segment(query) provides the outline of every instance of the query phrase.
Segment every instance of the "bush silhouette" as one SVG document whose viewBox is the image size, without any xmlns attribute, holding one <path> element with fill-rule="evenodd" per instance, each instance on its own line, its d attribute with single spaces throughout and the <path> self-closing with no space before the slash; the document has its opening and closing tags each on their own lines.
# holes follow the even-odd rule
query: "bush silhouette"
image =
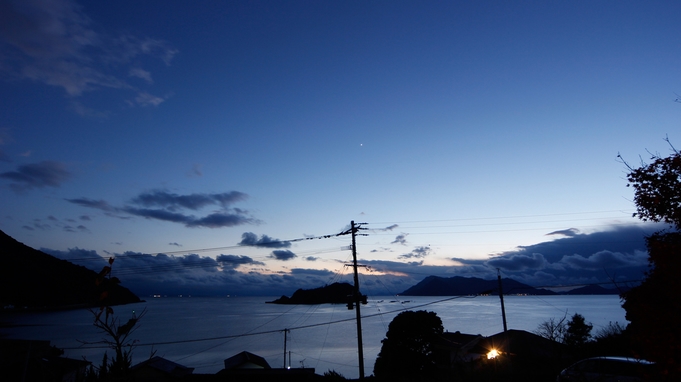
<svg viewBox="0 0 681 382">
<path fill-rule="evenodd" d="M 406 311 L 397 315 L 390 324 L 386 337 L 382 342 L 382 347 L 374 365 L 374 374 L 378 379 L 395 380 L 432 380 L 436 370 L 436 357 L 433 347 L 434 343 L 442 334 L 444 330 L 441 320 L 435 312 L 419 311 Z"/>
</svg>

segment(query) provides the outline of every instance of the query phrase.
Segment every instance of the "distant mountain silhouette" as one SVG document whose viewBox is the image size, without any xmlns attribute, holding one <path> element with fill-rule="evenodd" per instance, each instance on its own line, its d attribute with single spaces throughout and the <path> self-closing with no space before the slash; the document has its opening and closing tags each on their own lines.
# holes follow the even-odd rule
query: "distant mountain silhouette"
<svg viewBox="0 0 681 382">
<path fill-rule="evenodd" d="M 97 273 L 84 267 L 70 263 L 29 247 L 0 231 L 0 307 L 13 306 L 17 308 L 50 309 L 73 307 L 94 307 L 104 305 L 116 305 L 141 301 L 137 296 L 127 289 L 110 280 L 101 285 L 96 286 Z M 102 301 L 102 288 L 106 288 L 107 297 Z"/>
<path fill-rule="evenodd" d="M 573 295 L 618 295 L 625 291 L 624 289 L 622 290 L 605 288 L 598 285 L 589 285 L 582 287 L 576 288 L 562 294 Z M 626 288 L 627 290 L 630 288 Z"/>
<path fill-rule="evenodd" d="M 473 277 L 469 278 L 458 276 L 448 278 L 444 278 L 436 276 L 429 276 L 412 287 L 401 293 L 401 295 L 410 296 L 452 296 L 467 295 L 490 294 L 498 295 L 498 280 L 486 280 Z M 502 279 L 502 288 L 504 294 L 556 295 L 556 293 L 548 290 L 535 288 L 511 279 Z"/>
<path fill-rule="evenodd" d="M 323 287 L 308 290 L 302 289 L 298 289 L 291 297 L 283 296 L 276 300 L 267 303 L 282 304 L 313 304 L 336 303 L 346 304 L 351 301 L 354 291 L 354 287 L 348 283 L 334 283 Z M 362 296 L 363 303 L 366 303 L 366 296 Z"/>
</svg>

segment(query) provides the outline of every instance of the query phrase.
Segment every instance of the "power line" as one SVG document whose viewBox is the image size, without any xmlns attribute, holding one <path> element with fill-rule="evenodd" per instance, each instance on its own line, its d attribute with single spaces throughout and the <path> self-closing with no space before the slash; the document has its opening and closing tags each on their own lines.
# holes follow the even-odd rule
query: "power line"
<svg viewBox="0 0 681 382">
<path fill-rule="evenodd" d="M 283 240 L 275 240 L 259 243 L 259 245 L 238 245 L 157 253 L 153 254 L 133 253 L 129 252 L 114 256 L 122 260 L 127 258 L 134 259 L 144 259 L 149 258 L 149 262 L 145 264 L 136 264 L 132 266 L 115 267 L 115 274 L 119 276 L 138 274 L 151 274 L 159 272 L 174 272 L 194 269 L 228 267 L 233 263 L 234 267 L 242 265 L 257 266 L 259 261 L 270 257 L 258 257 L 252 258 L 245 256 L 250 262 L 238 263 L 222 262 L 210 257 L 199 257 L 197 261 L 183 261 L 185 257 L 178 259 L 173 254 L 182 254 L 189 255 L 201 252 L 248 247 L 261 248 L 273 248 L 268 246 L 279 244 L 340 237 L 348 234 L 348 230 L 336 234 L 316 236 Z M 412 233 L 416 235 L 437 235 L 481 233 L 538 230 L 543 228 L 473 231 L 423 232 Z M 445 220 L 415 221 L 415 223 L 452 222 L 483 220 L 488 220 L 496 218 L 477 218 L 475 219 L 453 219 Z M 158 255 L 166 255 L 178 260 L 171 263 L 161 264 L 153 263 Z M 509 219 L 525 217 L 562 216 L 587 213 L 566 213 L 564 214 L 532 215 L 500 218 L 496 219 Z M 509 224 L 538 224 L 544 222 L 529 222 L 490 223 L 478 224 L 472 226 L 491 226 Z M 72 257 L 67 260 L 76 262 L 94 260 L 102 261 L 106 257 Z M 330 253 L 342 250 L 334 248 L 299 253 L 300 255 Z M 457 224 L 441 226 L 425 226 L 424 229 L 451 227 L 461 227 L 466 225 Z M 385 229 L 374 229 L 372 235 L 379 236 L 390 235 L 386 233 L 378 233 L 374 231 L 385 231 Z M 590 214 L 604 213 L 613 211 L 597 211 Z M 403 227 L 406 228 L 415 229 L 420 227 Z M 631 223 L 626 223 L 618 225 L 631 225 Z M 579 219 L 583 221 L 592 219 Z M 641 226 L 645 224 L 641 223 L 637 224 Z M 611 224 L 612 227 L 619 224 Z M 438 244 L 444 246 L 449 244 Z"/>
<path fill-rule="evenodd" d="M 267 242 L 258 243 L 258 245 L 246 245 L 242 244 L 226 246 L 169 251 L 162 251 L 146 253 L 130 253 L 116 254 L 115 257 L 120 258 L 126 257 L 137 258 L 149 255 L 164 255 L 193 254 L 248 247 L 259 248 L 267 248 L 277 244 L 332 238 L 348 234 L 347 231 L 334 234 L 281 240 L 274 240 Z M 368 223 L 372 225 L 381 224 L 395 224 L 457 222 L 488 220 L 495 220 L 558 216 L 563 216 L 617 212 L 625 212 L 620 210 L 607 210 L 605 211 L 579 212 L 555 214 L 523 215 L 503 217 L 471 218 L 434 220 L 406 221 L 380 222 Z M 426 229 L 439 228 L 462 227 L 498 226 L 511 225 L 553 223 L 575 221 L 574 218 L 566 220 L 561 220 L 526 222 L 513 222 L 445 225 L 441 226 L 408 227 L 398 227 L 402 229 Z M 513 232 L 521 231 L 544 230 L 551 228 L 536 227 L 538 228 L 511 229 L 476 231 L 419 232 L 412 234 L 427 235 L 478 233 Z M 100 260 L 105 257 L 72 257 L 68 260 L 79 261 Z M 385 228 L 369 228 L 375 236 L 391 235 L 387 233 L 380 233 L 375 231 L 385 231 Z M 627 225 L 646 225 L 645 223 L 611 223 L 610 226 Z M 585 218 L 578 221 L 595 220 L 591 218 Z M 610 219 L 610 217 L 604 217 L 597 220 Z"/>
<path fill-rule="evenodd" d="M 147 253 L 153 255 L 163 254 L 167 255 L 187 254 L 218 251 L 238 248 L 251 247 L 265 247 L 282 243 L 292 243 L 296 242 L 330 238 L 347 235 L 347 231 L 336 234 L 306 237 L 283 240 L 274 240 L 267 242 L 263 242 L 256 245 L 245 245 L 241 244 L 235 245 L 205 248 L 200 248 L 172 251 L 160 251 Z M 564 216 L 621 212 L 625 212 L 621 210 L 607 210 L 603 211 L 579 212 L 552 214 L 524 215 L 476 218 L 447 219 L 433 220 L 397 221 L 385 222 L 378 222 L 366 223 L 370 225 L 401 224 L 424 223 L 459 222 L 485 220 L 497 220 L 527 218 L 559 216 Z M 575 219 L 570 219 L 566 220 L 498 223 L 437 226 L 429 226 L 423 228 L 442 228 L 467 226 L 508 225 L 550 223 L 554 222 L 575 221 Z M 115 256 L 137 257 L 145 254 L 121 254 Z M 577 220 L 596 220 L 609 219 L 612 217 L 603 217 L 594 219 L 589 218 L 579 219 Z M 384 227 L 379 228 L 369 228 L 369 230 L 376 231 L 385 231 Z M 81 260 L 100 259 L 96 257 L 90 257 L 88 258 L 72 258 Z M 475 231 L 478 232 L 504 232 L 507 230 L 499 230 L 497 231 Z M 417 229 L 420 227 L 399 227 L 402 228 Z M 634 223 L 621 223 L 620 225 L 630 225 Z M 445 233 L 463 233 L 461 232 L 442 232 Z M 626 212 L 629 217 L 632 212 Z M 616 222 L 610 225 L 618 225 Z"/>
<path fill-rule="evenodd" d="M 451 219 L 429 220 L 403 221 L 378 222 L 368 223 L 366 224 L 394 224 L 417 223 L 451 222 L 464 221 L 486 220 L 503 219 L 531 218 L 536 217 L 565 216 L 571 215 L 594 214 L 618 212 L 627 213 L 629 217 L 634 212 L 630 212 L 621 210 L 606 210 L 602 211 L 598 211 L 576 212 L 551 214 L 520 215 L 510 216 L 484 217 L 482 218 L 467 218 Z"/>
<path fill-rule="evenodd" d="M 220 340 L 238 338 L 283 332 L 284 328 L 265 331 L 239 334 L 235 335 L 220 336 L 203 338 L 147 343 L 136 343 L 134 347 L 141 347 L 165 345 L 173 345 L 178 344 L 200 342 Z M 370 318 L 386 314 L 390 314 L 399 312 L 414 308 L 418 308 L 438 303 L 466 297 L 471 298 L 476 296 L 455 296 L 444 299 L 435 301 L 414 306 L 407 307 L 387 312 L 383 312 L 362 316 L 362 318 Z M 295 327 L 288 327 L 287 330 L 296 330 L 305 329 L 327 325 L 343 323 L 356 320 L 353 318 L 348 318 L 328 322 L 304 325 Z M 104 345 L 96 346 L 66 347 L 62 350 L 95 349 L 102 349 L 111 347 Z"/>
<path fill-rule="evenodd" d="M 587 221 L 596 220 L 615 219 L 619 217 L 602 217 L 600 218 L 588 218 L 574 219 L 552 220 L 530 221 L 507 222 L 495 223 L 462 224 L 447 225 L 439 226 L 427 226 L 424 228 L 438 228 L 461 227 L 493 226 L 510 225 L 550 223 L 570 222 L 581 221 Z M 404 228 L 408 229 L 415 228 L 422 228 L 417 226 L 415 227 L 405 227 L 401 226 L 398 228 Z"/>
</svg>

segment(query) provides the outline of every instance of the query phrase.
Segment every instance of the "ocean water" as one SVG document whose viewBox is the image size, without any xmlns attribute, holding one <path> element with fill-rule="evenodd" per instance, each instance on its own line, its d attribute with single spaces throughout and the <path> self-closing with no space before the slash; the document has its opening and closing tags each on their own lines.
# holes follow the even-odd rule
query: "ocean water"
<svg viewBox="0 0 681 382">
<path fill-rule="evenodd" d="M 276 297 L 175 298 L 151 298 L 143 303 L 113 307 L 122 324 L 134 314 L 146 311 L 137 329 L 130 337 L 137 342 L 133 352 L 133 364 L 142 361 L 154 354 L 195 369 L 195 373 L 214 373 L 222 369 L 224 360 L 244 350 L 263 356 L 272 367 L 313 367 L 319 375 L 331 369 L 350 378 L 359 377 L 356 313 L 343 305 L 277 305 L 264 303 Z M 442 320 L 446 331 L 490 335 L 504 331 L 499 297 L 495 296 L 457 297 L 401 297 L 387 296 L 370 299 L 368 305 L 361 305 L 365 374 L 370 375 L 390 322 L 400 312 L 406 310 L 433 310 Z M 47 340 L 65 351 L 65 356 L 80 359 L 84 357 L 95 364 L 99 364 L 106 349 L 94 343 L 106 338 L 93 325 L 93 315 L 87 309 L 57 312 L 0 314 L 0 337 L 5 338 Z M 593 324 L 593 335 L 613 321 L 626 325 L 625 314 L 618 296 L 504 296 L 507 328 L 535 331 L 539 324 L 549 319 L 580 314 Z M 288 330 L 285 342 L 284 329 Z"/>
</svg>

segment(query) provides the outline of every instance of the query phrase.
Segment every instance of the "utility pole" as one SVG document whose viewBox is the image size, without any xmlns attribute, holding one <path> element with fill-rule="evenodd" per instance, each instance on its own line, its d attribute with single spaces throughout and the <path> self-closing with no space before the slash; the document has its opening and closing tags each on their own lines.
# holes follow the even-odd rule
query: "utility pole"
<svg viewBox="0 0 681 382">
<path fill-rule="evenodd" d="M 287 347 L 287 334 L 289 331 L 289 329 L 284 329 L 284 356 L 283 367 L 285 370 L 287 366 L 286 365 Z M 290 362 L 290 352 L 289 354 L 289 364 Z"/>
<path fill-rule="evenodd" d="M 498 283 L 499 295 L 501 303 L 502 318 L 503 322 L 504 332 L 505 334 L 507 331 L 507 325 L 505 312 L 504 301 L 503 296 L 502 281 L 499 268 L 497 268 L 498 276 Z"/>
<path fill-rule="evenodd" d="M 361 320 L 360 307 L 362 298 L 359 289 L 358 268 L 357 261 L 356 242 L 355 238 L 359 229 L 359 225 L 355 225 L 354 221 L 351 221 L 352 247 L 354 275 L 354 301 L 356 309 L 357 336 L 358 340 L 359 373 L 359 379 L 364 380 L 364 363 L 363 354 L 362 335 Z"/>
</svg>

